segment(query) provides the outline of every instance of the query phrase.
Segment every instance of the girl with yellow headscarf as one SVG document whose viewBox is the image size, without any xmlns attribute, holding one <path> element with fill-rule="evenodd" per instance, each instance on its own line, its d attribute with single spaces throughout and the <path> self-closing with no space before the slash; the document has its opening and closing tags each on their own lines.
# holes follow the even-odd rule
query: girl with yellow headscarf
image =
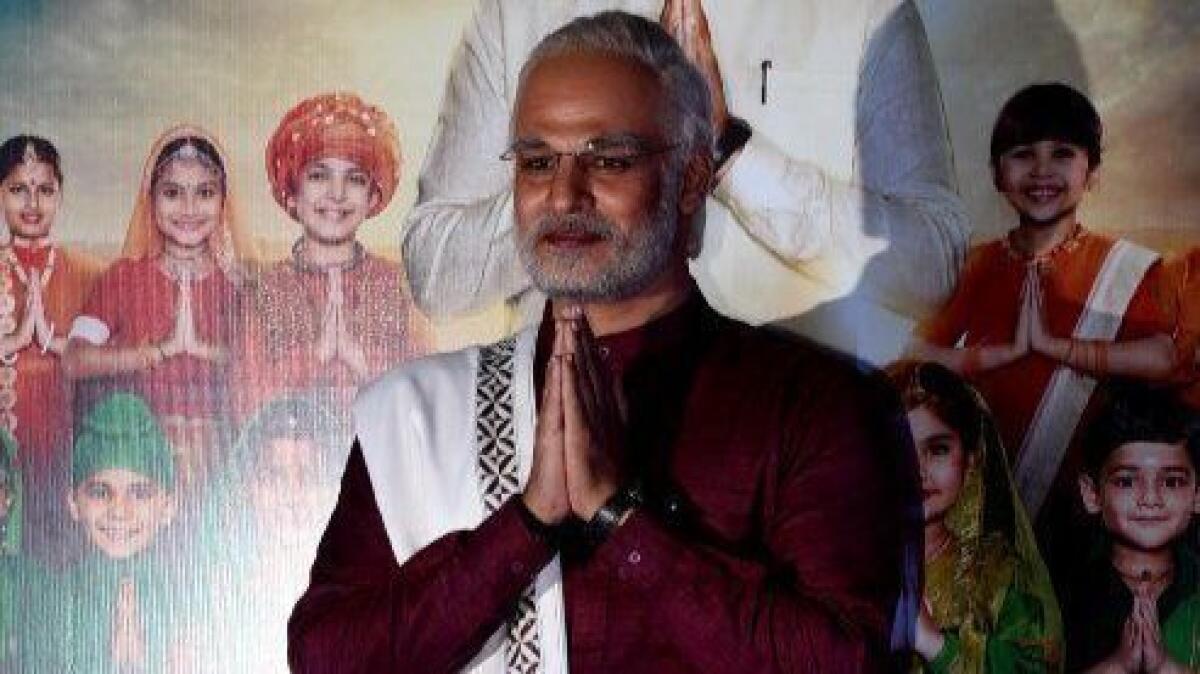
<svg viewBox="0 0 1200 674">
<path fill-rule="evenodd" d="M 900 391 L 914 439 L 920 469 L 925 530 L 924 557 L 925 585 L 923 605 L 917 620 L 914 670 L 934 673 L 977 674 L 1043 673 L 1062 670 L 1062 629 L 1059 608 L 1024 509 L 1014 490 L 1002 445 L 982 398 L 956 374 L 936 363 L 904 361 L 888 367 L 889 376 Z"/>
</svg>

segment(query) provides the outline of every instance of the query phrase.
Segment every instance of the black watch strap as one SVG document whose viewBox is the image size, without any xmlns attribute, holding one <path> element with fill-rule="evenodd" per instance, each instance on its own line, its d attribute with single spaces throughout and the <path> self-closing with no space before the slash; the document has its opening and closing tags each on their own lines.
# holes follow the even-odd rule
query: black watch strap
<svg viewBox="0 0 1200 674">
<path fill-rule="evenodd" d="M 584 537 L 589 544 L 594 547 L 604 542 L 619 525 L 623 517 L 631 510 L 642 503 L 641 490 L 636 486 L 627 486 L 620 489 L 594 513 L 593 517 L 584 525 Z"/>
<path fill-rule="evenodd" d="M 714 158 L 715 164 L 714 171 L 719 171 L 728 161 L 731 156 L 744 147 L 754 132 L 746 121 L 737 117 L 731 116 L 727 120 L 725 128 L 716 142 L 716 152 Z"/>
</svg>

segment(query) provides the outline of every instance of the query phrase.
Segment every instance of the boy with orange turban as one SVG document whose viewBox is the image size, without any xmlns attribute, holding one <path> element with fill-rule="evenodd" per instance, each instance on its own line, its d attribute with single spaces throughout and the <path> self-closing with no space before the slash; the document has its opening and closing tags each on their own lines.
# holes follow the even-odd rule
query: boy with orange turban
<svg viewBox="0 0 1200 674">
<path fill-rule="evenodd" d="M 240 368 L 241 412 L 246 415 L 271 398 L 285 392 L 328 387 L 346 404 L 358 386 L 396 363 L 425 351 L 427 341 L 420 330 L 398 265 L 367 252 L 356 236 L 361 223 L 383 211 L 394 195 L 399 179 L 401 162 L 397 132 L 387 114 L 354 94 L 322 94 L 300 102 L 284 116 L 266 148 L 266 167 L 274 199 L 303 229 L 288 258 L 275 264 L 262 278 L 246 320 L 246 343 Z"/>
</svg>

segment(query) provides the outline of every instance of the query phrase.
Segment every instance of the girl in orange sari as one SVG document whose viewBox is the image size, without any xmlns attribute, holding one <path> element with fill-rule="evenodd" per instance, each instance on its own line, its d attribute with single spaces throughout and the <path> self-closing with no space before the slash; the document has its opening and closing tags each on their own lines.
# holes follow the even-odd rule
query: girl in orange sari
<svg viewBox="0 0 1200 674">
<path fill-rule="evenodd" d="M 226 372 L 241 280 L 245 277 L 243 262 L 250 259 L 250 245 L 240 226 L 226 157 L 215 138 L 200 128 L 181 126 L 167 131 L 153 147 L 147 161 L 120 259 L 101 277 L 72 328 L 65 364 L 70 377 L 97 381 L 103 390 L 115 388 L 135 391 L 147 400 L 173 443 L 181 481 L 186 485 L 211 469 L 216 448 L 222 446 L 220 430 L 226 415 Z M 87 411 L 77 406 L 77 416 Z"/>
</svg>

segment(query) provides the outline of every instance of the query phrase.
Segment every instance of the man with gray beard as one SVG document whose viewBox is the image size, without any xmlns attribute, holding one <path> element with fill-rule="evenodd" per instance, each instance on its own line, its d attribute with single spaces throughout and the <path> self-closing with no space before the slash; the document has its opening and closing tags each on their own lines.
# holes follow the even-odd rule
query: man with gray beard
<svg viewBox="0 0 1200 674">
<path fill-rule="evenodd" d="M 626 235 L 600 213 L 585 213 L 546 214 L 531 230 L 517 230 L 519 256 L 534 284 L 551 296 L 584 301 L 631 295 L 643 289 L 668 262 L 676 243 L 679 173 L 672 171 L 663 175 L 664 186 L 657 205 L 649 215 Z M 554 258 L 539 259 L 536 253 L 538 242 L 546 238 L 563 236 L 590 237 L 608 241 L 614 250 L 614 263 L 593 280 L 576 273 L 576 266 L 583 263 L 585 251 L 558 251 Z"/>
<path fill-rule="evenodd" d="M 356 402 L 357 441 L 306 592 L 289 624 L 290 662 L 295 672 L 665 673 L 862 672 L 888 669 L 888 624 L 901 586 L 900 561 L 909 448 L 902 410 L 883 381 L 809 343 L 723 319 L 706 304 L 686 271 L 693 217 L 703 204 L 712 171 L 709 99 L 703 79 L 669 35 L 655 23 L 619 11 L 576 20 L 541 41 L 523 69 L 506 160 L 512 161 L 517 247 L 534 283 L 552 299 L 540 325 L 500 342 L 409 363 L 368 387 Z"/>
</svg>

